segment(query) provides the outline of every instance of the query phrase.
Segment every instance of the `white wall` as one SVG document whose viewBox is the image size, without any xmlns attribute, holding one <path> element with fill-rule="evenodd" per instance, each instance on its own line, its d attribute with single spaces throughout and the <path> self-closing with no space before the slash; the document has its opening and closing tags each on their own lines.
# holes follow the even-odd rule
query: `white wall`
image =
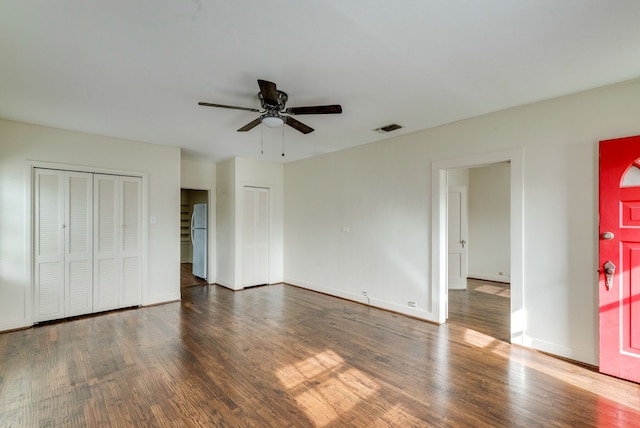
<svg viewBox="0 0 640 428">
<path fill-rule="evenodd" d="M 469 244 L 468 248 L 469 272 L 469 277 L 494 281 L 510 282 L 510 168 L 508 164 L 502 164 L 478 168 L 469 169 L 468 205 L 469 215 Z"/>
<path fill-rule="evenodd" d="M 371 304 L 428 319 L 433 310 L 431 278 L 431 163 L 445 160 L 513 149 L 523 150 L 524 220 L 524 305 L 523 344 L 592 364 L 597 364 L 597 144 L 599 140 L 640 134 L 640 81 L 636 80 L 458 122 L 448 125 L 285 165 L 285 281 L 319 291 L 365 302 L 360 292 L 367 291 Z M 417 308 L 409 308 L 408 301 L 418 301 Z"/>
<path fill-rule="evenodd" d="M 448 187 L 459 187 L 457 186 L 469 187 L 469 168 L 462 168 L 460 169 L 452 169 L 447 172 L 447 183 Z"/>
<path fill-rule="evenodd" d="M 235 173 L 235 159 L 231 159 L 217 164 L 216 170 L 217 188 L 216 196 L 217 200 L 216 207 L 216 240 L 217 252 L 216 283 L 232 289 L 236 288 L 236 270 L 235 266 L 236 260 L 235 238 L 236 234 L 235 230 L 236 226 L 235 218 L 236 214 Z"/>
<path fill-rule="evenodd" d="M 209 198 L 208 203 L 208 256 L 208 265 L 207 282 L 214 283 L 217 277 L 217 218 L 216 219 L 217 207 L 216 194 L 217 168 L 215 163 L 206 161 L 198 161 L 183 159 L 181 161 L 181 189 L 187 189 L 204 190 L 208 191 Z M 192 206 L 194 201 L 190 201 Z"/>
<path fill-rule="evenodd" d="M 31 180 L 30 167 L 34 162 L 53 163 L 84 169 L 96 169 L 114 171 L 139 172 L 143 174 L 149 201 L 143 201 L 143 212 L 157 218 L 157 224 L 148 225 L 148 218 L 143 219 L 148 239 L 145 246 L 148 250 L 146 280 L 142 295 L 144 305 L 180 299 L 179 278 L 179 183 L 180 153 L 178 148 L 153 145 L 8 121 L 0 120 L 0 331 L 32 325 L 31 204 Z"/>
</svg>

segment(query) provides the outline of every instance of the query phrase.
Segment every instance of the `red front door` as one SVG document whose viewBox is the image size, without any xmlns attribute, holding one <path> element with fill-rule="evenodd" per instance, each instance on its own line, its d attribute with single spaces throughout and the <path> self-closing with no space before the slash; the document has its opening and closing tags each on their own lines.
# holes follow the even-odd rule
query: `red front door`
<svg viewBox="0 0 640 428">
<path fill-rule="evenodd" d="M 600 272 L 599 287 L 599 368 L 601 372 L 640 383 L 640 136 L 600 141 L 599 208 L 600 215 L 599 236 L 599 268 Z"/>
</svg>

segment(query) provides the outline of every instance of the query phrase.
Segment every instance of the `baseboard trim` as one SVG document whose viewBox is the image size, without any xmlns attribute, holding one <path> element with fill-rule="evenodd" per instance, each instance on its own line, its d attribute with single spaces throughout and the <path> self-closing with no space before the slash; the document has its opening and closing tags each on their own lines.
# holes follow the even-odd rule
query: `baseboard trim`
<svg viewBox="0 0 640 428">
<path fill-rule="evenodd" d="M 469 273 L 467 277 L 467 279 L 475 279 L 495 282 L 499 282 L 509 284 L 511 283 L 510 276 L 508 276 L 490 275 L 474 273 Z"/>
</svg>

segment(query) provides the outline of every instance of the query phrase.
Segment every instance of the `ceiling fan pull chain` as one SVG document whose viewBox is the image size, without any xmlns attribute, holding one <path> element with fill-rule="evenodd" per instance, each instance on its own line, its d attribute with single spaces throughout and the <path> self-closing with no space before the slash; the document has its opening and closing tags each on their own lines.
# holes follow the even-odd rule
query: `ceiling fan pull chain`
<svg viewBox="0 0 640 428">
<path fill-rule="evenodd" d="M 264 154 L 264 139 L 263 137 L 264 125 L 261 125 L 261 154 Z"/>
<path fill-rule="evenodd" d="M 284 125 L 282 128 L 282 157 L 286 156 L 285 155 L 284 140 Z"/>
</svg>

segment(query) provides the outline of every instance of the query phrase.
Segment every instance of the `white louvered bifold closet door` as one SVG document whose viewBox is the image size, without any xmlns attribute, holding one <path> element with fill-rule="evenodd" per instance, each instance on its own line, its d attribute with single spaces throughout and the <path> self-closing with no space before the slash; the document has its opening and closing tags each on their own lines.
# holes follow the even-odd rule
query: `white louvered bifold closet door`
<svg viewBox="0 0 640 428">
<path fill-rule="evenodd" d="M 92 248 L 92 189 L 92 174 L 43 169 L 35 169 L 34 209 L 35 243 L 35 265 L 34 280 L 35 284 L 34 319 L 37 322 L 84 314 L 92 312 L 92 265 L 93 261 Z"/>
<path fill-rule="evenodd" d="M 94 308 L 96 312 L 109 310 L 118 308 L 118 244 L 120 237 L 120 230 L 118 218 L 119 181 L 117 177 L 109 175 L 95 175 L 94 181 Z"/>
<path fill-rule="evenodd" d="M 94 228 L 95 232 L 94 247 L 95 264 L 94 269 L 95 292 L 94 297 L 94 312 L 139 305 L 141 302 L 141 179 L 136 177 L 125 177 L 96 174 L 94 179 L 95 203 Z"/>
<path fill-rule="evenodd" d="M 89 173 L 71 172 L 65 172 L 65 187 L 67 191 L 65 208 L 65 316 L 68 317 L 91 313 L 93 309 L 92 285 L 93 275 L 93 202 L 92 198 L 93 186 L 93 175 Z"/>
<path fill-rule="evenodd" d="M 64 317 L 64 192 L 64 172 L 60 171 L 35 169 L 34 215 L 34 228 L 35 236 L 34 249 L 35 257 L 34 280 L 35 284 L 34 295 L 34 318 L 36 322 Z"/>
<path fill-rule="evenodd" d="M 269 283 L 269 189 L 252 187 L 246 186 L 243 191 L 243 276 L 242 283 L 243 287 L 267 284 Z"/>
<path fill-rule="evenodd" d="M 136 177 L 121 177 L 120 180 L 122 237 L 120 245 L 121 261 L 121 277 L 119 293 L 119 307 L 135 306 L 141 304 L 141 273 L 141 214 L 142 210 L 141 199 L 141 179 Z"/>
</svg>

